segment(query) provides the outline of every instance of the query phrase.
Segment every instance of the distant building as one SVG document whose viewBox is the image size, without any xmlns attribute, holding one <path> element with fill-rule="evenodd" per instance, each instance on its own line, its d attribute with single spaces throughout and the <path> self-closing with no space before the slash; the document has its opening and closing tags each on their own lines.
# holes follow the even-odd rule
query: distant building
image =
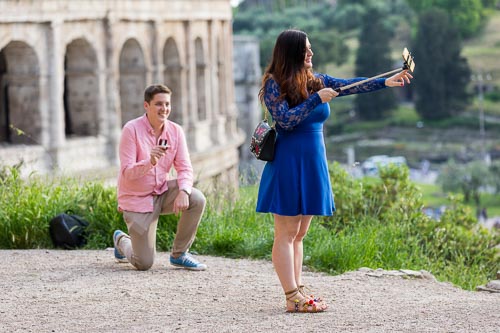
<svg viewBox="0 0 500 333">
<path fill-rule="evenodd" d="M 175 0 L 153 1 L 125 0 L 84 0 L 74 1 L 52 0 L 1 0 L 0 5 L 0 160 L 2 165 L 13 165 L 22 161 L 24 175 L 34 170 L 41 173 L 58 172 L 77 174 L 99 169 L 109 169 L 117 166 L 117 147 L 122 126 L 127 121 L 144 113 L 143 92 L 146 86 L 153 83 L 164 83 L 173 90 L 173 109 L 170 119 L 177 122 L 185 129 L 197 180 L 207 185 L 238 186 L 238 148 L 243 144 L 244 134 L 237 126 L 237 113 L 234 95 L 232 53 L 232 11 L 229 0 Z"/>
<path fill-rule="evenodd" d="M 241 180 L 245 183 L 253 183 L 258 180 L 265 163 L 256 159 L 249 149 L 250 139 L 255 128 L 263 116 L 262 108 L 258 98 L 262 77 L 260 65 L 260 52 L 259 41 L 256 37 L 234 35 L 234 50 L 233 59 L 235 87 L 235 95 L 237 107 L 239 111 L 237 126 L 242 129 L 246 136 L 246 141 L 240 148 L 240 170 Z"/>
</svg>

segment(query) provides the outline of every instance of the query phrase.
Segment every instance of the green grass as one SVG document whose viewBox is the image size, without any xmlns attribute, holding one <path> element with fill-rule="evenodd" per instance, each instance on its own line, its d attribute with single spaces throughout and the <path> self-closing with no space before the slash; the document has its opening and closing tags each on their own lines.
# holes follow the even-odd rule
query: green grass
<svg viewBox="0 0 500 333">
<path fill-rule="evenodd" d="M 106 188 L 102 183 L 86 181 L 78 178 L 66 178 L 53 179 L 32 174 L 28 179 L 22 179 L 16 168 L 0 169 L 0 227 L 0 248 L 9 249 L 42 248 L 51 248 L 52 244 L 48 231 L 49 223 L 52 218 L 61 213 L 69 211 L 86 218 L 90 223 L 88 230 L 92 235 L 89 239 L 88 247 L 101 248 L 111 245 L 111 240 L 110 236 L 114 229 L 122 229 L 126 227 L 117 209 L 116 194 L 114 188 Z"/>
<path fill-rule="evenodd" d="M 442 205 L 446 205 L 448 203 L 447 194 L 443 193 L 438 185 L 430 184 L 417 184 L 417 186 L 420 190 L 422 194 L 423 198 L 424 205 L 429 206 L 438 207 Z"/>
<path fill-rule="evenodd" d="M 424 200 L 438 190 L 427 187 L 422 194 L 416 185 L 409 181 L 408 170 L 404 168 L 390 168 L 381 170 L 380 178 L 353 179 L 337 164 L 332 164 L 330 169 L 335 195 L 337 211 L 333 217 L 316 217 L 304 242 L 304 263 L 312 270 L 338 274 L 364 267 L 391 269 L 426 269 L 442 281 L 449 281 L 469 290 L 494 278 L 500 259 L 493 247 L 500 242 L 500 236 L 476 230 L 477 222 L 471 210 L 455 199 L 446 203 L 448 208 L 438 224 L 420 211 Z M 116 229 L 126 229 L 121 215 L 117 210 L 116 189 L 105 187 L 100 183 L 67 178 L 50 179 L 33 176 L 26 180 L 21 179 L 15 169 L 0 171 L 0 249 L 52 248 L 47 226 L 51 218 L 61 212 L 70 210 L 90 221 L 87 249 L 101 249 L 112 246 L 112 232 Z M 271 259 L 274 226 L 272 214 L 257 214 L 255 210 L 257 191 L 257 186 L 242 187 L 235 202 L 221 201 L 219 197 L 208 196 L 208 204 L 191 251 L 201 254 L 241 258 Z M 169 251 L 176 231 L 178 215 L 167 215 L 160 218 L 157 236 L 157 251 Z"/>
</svg>

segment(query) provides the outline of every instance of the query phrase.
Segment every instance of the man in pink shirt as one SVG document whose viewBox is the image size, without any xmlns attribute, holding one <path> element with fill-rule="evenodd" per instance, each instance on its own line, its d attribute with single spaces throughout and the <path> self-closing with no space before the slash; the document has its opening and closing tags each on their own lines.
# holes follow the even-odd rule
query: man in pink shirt
<svg viewBox="0 0 500 333">
<path fill-rule="evenodd" d="M 188 251 L 194 240 L 205 206 L 206 200 L 202 192 L 193 187 L 193 170 L 182 126 L 168 120 L 171 109 L 171 90 L 163 85 L 152 85 L 145 89 L 144 100 L 145 114 L 126 123 L 123 129 L 119 146 L 120 172 L 118 178 L 118 208 L 122 213 L 128 229 L 129 235 L 120 230 L 116 230 L 113 235 L 115 250 L 115 258 L 120 262 L 128 262 L 140 270 L 147 270 L 153 265 L 156 249 L 156 234 L 158 219 L 161 214 L 181 213 L 169 261 L 172 265 L 192 270 L 205 270 L 207 266 L 199 262 L 190 255 Z M 177 179 L 169 179 L 169 173 L 172 167 L 176 170 Z"/>
</svg>

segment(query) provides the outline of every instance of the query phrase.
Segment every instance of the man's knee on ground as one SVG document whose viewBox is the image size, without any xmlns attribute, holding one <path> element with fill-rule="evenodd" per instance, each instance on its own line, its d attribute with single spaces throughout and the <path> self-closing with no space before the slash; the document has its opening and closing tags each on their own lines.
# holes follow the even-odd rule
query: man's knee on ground
<svg viewBox="0 0 500 333">
<path fill-rule="evenodd" d="M 143 260 L 135 262 L 134 265 L 135 268 L 141 271 L 145 271 L 150 269 L 153 265 L 154 261 L 154 259 L 146 259 L 148 260 Z"/>
</svg>

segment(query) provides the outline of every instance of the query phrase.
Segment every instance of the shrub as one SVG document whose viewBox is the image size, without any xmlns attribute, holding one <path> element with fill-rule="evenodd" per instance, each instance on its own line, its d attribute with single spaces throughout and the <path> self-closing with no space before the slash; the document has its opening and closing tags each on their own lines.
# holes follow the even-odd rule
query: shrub
<svg viewBox="0 0 500 333">
<path fill-rule="evenodd" d="M 380 169 L 380 178 L 365 178 L 357 181 L 337 164 L 333 163 L 330 170 L 337 211 L 334 216 L 321 219 L 321 227 L 325 231 L 320 231 L 313 225 L 308 240 L 312 252 L 307 263 L 320 270 L 335 273 L 339 273 L 364 266 L 389 269 L 426 269 L 441 279 L 454 282 L 469 290 L 493 277 L 500 262 L 495 245 L 500 243 L 500 237 L 485 230 L 478 225 L 470 209 L 464 205 L 461 196 L 449 196 L 449 204 L 440 221 L 432 220 L 422 212 L 423 205 L 421 193 L 409 179 L 408 168 L 392 166 Z M 463 278 L 463 267 L 468 267 L 469 278 Z"/>
</svg>

